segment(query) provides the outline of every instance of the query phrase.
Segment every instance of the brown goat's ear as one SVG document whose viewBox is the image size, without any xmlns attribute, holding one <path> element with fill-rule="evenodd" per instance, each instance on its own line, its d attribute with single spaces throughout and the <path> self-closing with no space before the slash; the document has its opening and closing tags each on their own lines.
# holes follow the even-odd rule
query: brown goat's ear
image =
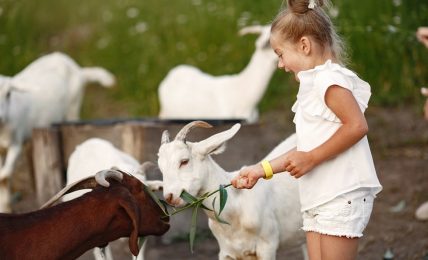
<svg viewBox="0 0 428 260">
<path fill-rule="evenodd" d="M 139 224 L 140 214 L 139 209 L 135 200 L 131 195 L 130 197 L 130 201 L 125 201 L 121 200 L 120 202 L 120 206 L 125 210 L 131 220 L 133 228 L 130 235 L 129 240 L 129 246 L 131 253 L 135 256 L 137 256 L 139 252 L 138 242 L 139 228 Z"/>
</svg>

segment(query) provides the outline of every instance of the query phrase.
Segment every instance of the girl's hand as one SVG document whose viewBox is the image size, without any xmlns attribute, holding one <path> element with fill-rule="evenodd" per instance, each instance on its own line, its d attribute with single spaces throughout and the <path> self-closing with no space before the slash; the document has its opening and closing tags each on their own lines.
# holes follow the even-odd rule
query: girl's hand
<svg viewBox="0 0 428 260">
<path fill-rule="evenodd" d="M 240 189 L 250 189 L 257 183 L 258 179 L 259 179 L 265 176 L 265 174 L 261 164 L 256 164 L 254 165 L 242 168 L 238 175 L 234 178 L 233 178 L 231 182 L 234 187 Z"/>
<path fill-rule="evenodd" d="M 288 153 L 285 160 L 285 170 L 289 172 L 291 176 L 296 177 L 294 178 L 299 178 L 301 177 L 312 169 L 317 165 L 313 156 L 310 152 L 293 151 L 289 153 Z"/>
</svg>

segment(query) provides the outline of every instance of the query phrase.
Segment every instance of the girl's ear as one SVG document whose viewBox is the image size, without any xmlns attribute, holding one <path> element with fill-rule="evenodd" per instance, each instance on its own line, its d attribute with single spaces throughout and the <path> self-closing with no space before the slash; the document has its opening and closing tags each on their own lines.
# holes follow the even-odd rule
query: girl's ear
<svg viewBox="0 0 428 260">
<path fill-rule="evenodd" d="M 304 37 L 301 37 L 299 44 L 300 45 L 299 48 L 305 55 L 308 55 L 311 51 L 312 46 L 311 43 L 310 39 L 306 36 L 302 36 Z"/>
</svg>

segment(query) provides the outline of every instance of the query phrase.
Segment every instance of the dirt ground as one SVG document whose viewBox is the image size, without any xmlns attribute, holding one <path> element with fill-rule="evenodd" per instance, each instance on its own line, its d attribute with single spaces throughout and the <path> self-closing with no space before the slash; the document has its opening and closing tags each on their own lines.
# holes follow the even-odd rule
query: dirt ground
<svg viewBox="0 0 428 260">
<path fill-rule="evenodd" d="M 384 190 L 378 195 L 370 222 L 360 243 L 358 260 L 381 260 L 386 250 L 390 248 L 395 256 L 394 260 L 428 259 L 428 222 L 417 221 L 414 216 L 415 209 L 423 202 L 428 200 L 428 122 L 423 120 L 422 112 L 418 109 L 413 107 L 389 108 L 370 107 L 366 114 L 370 127 L 369 139 L 379 178 Z M 217 259 L 218 249 L 217 243 L 208 230 L 199 230 L 193 254 L 189 251 L 189 244 L 186 236 L 176 237 L 167 243 L 161 238 L 149 238 L 146 250 L 146 259 L 150 260 L 177 259 L 200 260 L 212 260 Z M 279 141 L 282 136 L 292 133 L 293 129 L 291 114 L 284 114 L 284 111 L 262 114 L 261 122 L 267 125 L 270 132 L 262 138 L 270 138 Z M 14 211 L 22 212 L 33 208 L 31 204 L 34 199 L 31 178 L 24 174 L 17 174 L 14 183 L 15 198 Z M 277 259 L 302 259 L 302 254 L 299 246 L 280 250 Z M 116 259 L 130 259 L 126 242 L 117 242 L 113 244 L 113 249 Z M 81 259 L 92 259 L 92 253 L 86 253 Z"/>
</svg>

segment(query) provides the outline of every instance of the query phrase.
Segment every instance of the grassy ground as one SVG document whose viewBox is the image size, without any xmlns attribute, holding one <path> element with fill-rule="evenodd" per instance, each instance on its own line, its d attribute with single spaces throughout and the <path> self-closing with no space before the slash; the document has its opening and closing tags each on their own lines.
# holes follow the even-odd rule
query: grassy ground
<svg viewBox="0 0 428 260">
<path fill-rule="evenodd" d="M 83 65 L 101 65 L 112 71 L 118 78 L 117 89 L 104 93 L 95 90 L 88 94 L 83 109 L 83 118 L 92 118 L 102 116 L 116 115 L 139 116 L 156 116 L 159 109 L 157 90 L 159 83 L 173 66 L 184 63 L 195 65 L 205 71 L 216 75 L 238 73 L 248 61 L 254 48 L 254 36 L 239 37 L 236 32 L 245 25 L 269 23 L 280 8 L 282 0 L 244 0 L 177 0 L 173 1 L 153 0 L 0 0 L 0 74 L 11 75 L 15 74 L 40 55 L 57 50 L 66 52 Z M 419 87 L 428 82 L 428 67 L 425 62 L 428 57 L 428 52 L 416 39 L 414 33 L 419 25 L 428 25 L 428 2 L 417 0 L 362 0 L 358 1 L 336 0 L 329 11 L 340 33 L 348 43 L 351 59 L 350 67 L 355 70 L 373 86 L 373 102 L 383 105 L 394 105 L 405 102 L 421 106 L 422 100 L 419 94 Z M 296 91 L 296 84 L 292 78 L 279 71 L 273 77 L 268 90 L 260 105 L 263 112 L 282 106 L 290 107 Z M 99 102 L 111 104 L 115 106 L 97 114 Z"/>
</svg>

